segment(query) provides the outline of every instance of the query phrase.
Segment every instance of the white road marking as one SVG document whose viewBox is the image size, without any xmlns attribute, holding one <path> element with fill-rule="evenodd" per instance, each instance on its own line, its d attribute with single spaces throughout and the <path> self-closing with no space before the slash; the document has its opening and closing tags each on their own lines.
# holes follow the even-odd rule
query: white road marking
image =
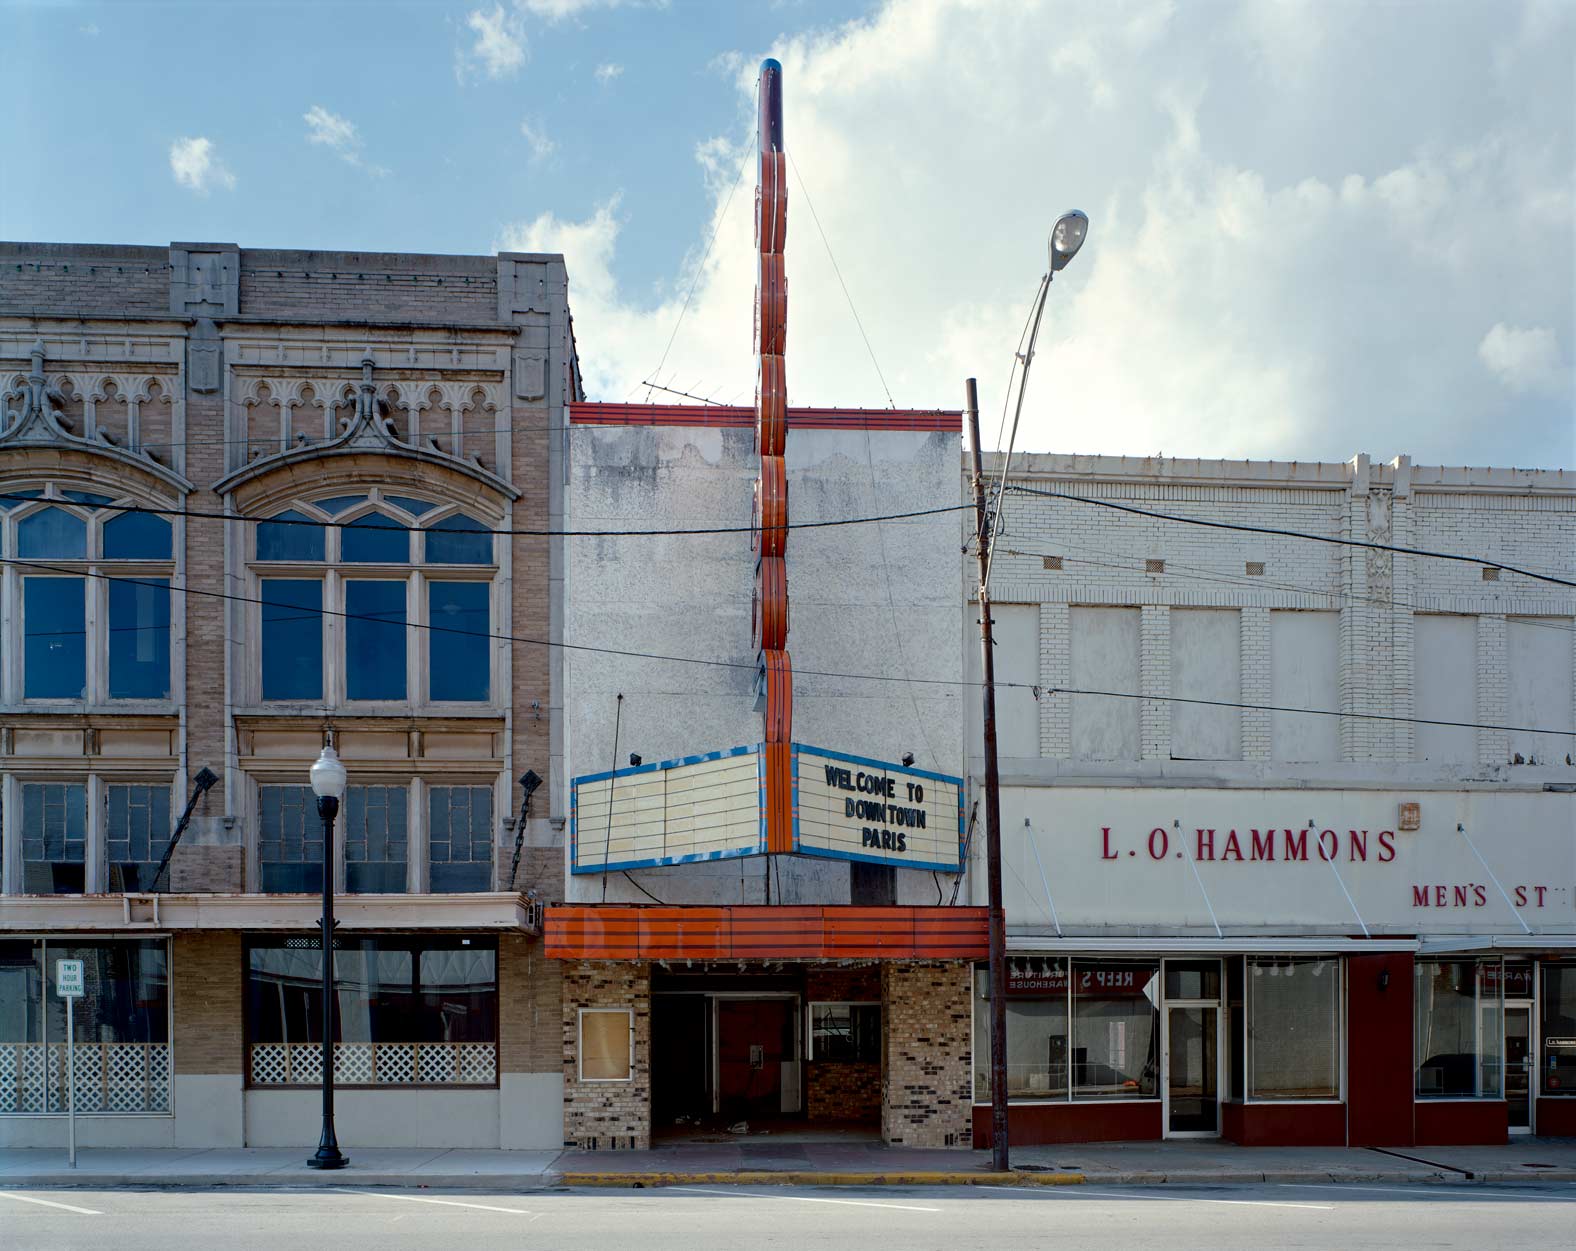
<svg viewBox="0 0 1576 1251">
<path fill-rule="evenodd" d="M 1136 1200 L 1199 1203 L 1239 1206 L 1261 1206 L 1315 1210 L 1334 1210 L 1332 1205 L 1289 1203 L 1284 1202 L 1193 1197 L 1181 1195 L 1155 1195 L 1094 1191 L 1083 1186 L 1069 1187 L 1031 1187 L 995 1186 L 988 1189 L 1010 1190 L 1044 1194 L 1054 1190 L 1058 1197 L 1068 1198 L 1083 1197 L 1098 1197 Z"/>
<path fill-rule="evenodd" d="M 1517 1191 L 1497 1191 L 1478 1188 L 1469 1184 L 1447 1184 L 1422 1182 L 1407 1186 L 1375 1186 L 1332 1182 L 1328 1183 L 1276 1183 L 1281 1187 L 1350 1190 L 1401 1194 L 1442 1193 L 1457 1197 L 1470 1197 L 1478 1195 L 1497 1197 L 1507 1197 L 1565 1203 L 1576 1201 L 1576 1195 L 1569 1197 Z"/>
<path fill-rule="evenodd" d="M 531 1215 L 527 1210 L 515 1209 L 476 1203 L 408 1195 L 379 1191 L 364 1192 L 343 1188 L 332 1188 L 338 1193 L 400 1200 L 489 1211 L 517 1215 Z"/>
<path fill-rule="evenodd" d="M 0 1192 L 0 1197 L 64 1210 L 85 1215 L 102 1215 L 102 1212 L 95 1210 L 10 1192 Z"/>
<path fill-rule="evenodd" d="M 890 1203 L 858 1201 L 768 1193 L 750 1192 L 677 1186 L 669 1186 L 661 1188 L 672 1191 L 717 1195 L 728 1197 L 745 1197 L 834 1204 L 900 1210 L 937 1213 L 943 1209 Z"/>
</svg>

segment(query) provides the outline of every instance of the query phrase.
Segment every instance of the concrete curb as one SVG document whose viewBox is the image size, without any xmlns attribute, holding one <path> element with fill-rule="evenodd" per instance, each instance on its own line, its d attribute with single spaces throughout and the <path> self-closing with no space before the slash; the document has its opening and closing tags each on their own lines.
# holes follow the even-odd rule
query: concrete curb
<svg viewBox="0 0 1576 1251">
<path fill-rule="evenodd" d="M 878 1186 L 1020 1185 L 1050 1186 L 1083 1184 L 1084 1174 L 1069 1172 L 995 1172 L 956 1170 L 827 1171 L 819 1170 L 741 1170 L 698 1173 L 662 1172 L 566 1172 L 559 1175 L 557 1184 L 566 1187 L 640 1188 L 691 1185 Z"/>
<path fill-rule="evenodd" d="M 235 1188 L 316 1190 L 321 1189 L 488 1189 L 499 1192 L 537 1190 L 561 1184 L 555 1174 L 460 1174 L 448 1175 L 350 1171 L 302 1174 L 280 1172 L 209 1174 L 183 1173 L 131 1174 L 85 1173 L 80 1171 L 63 1170 L 48 1173 L 0 1175 L 0 1191 L 41 1188 L 54 1189 L 202 1189 Z"/>
</svg>

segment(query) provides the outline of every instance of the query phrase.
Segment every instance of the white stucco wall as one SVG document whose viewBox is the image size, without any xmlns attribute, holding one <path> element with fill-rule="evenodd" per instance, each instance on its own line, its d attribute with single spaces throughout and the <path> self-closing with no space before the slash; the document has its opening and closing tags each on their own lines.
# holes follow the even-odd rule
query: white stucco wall
<svg viewBox="0 0 1576 1251">
<path fill-rule="evenodd" d="M 566 749 L 570 777 L 625 766 L 632 751 L 649 763 L 761 741 L 750 612 L 756 562 L 747 532 L 713 536 L 566 539 Z M 793 530 L 788 543 L 789 649 L 794 665 L 794 739 L 800 743 L 892 761 L 911 751 L 918 767 L 956 775 L 963 765 L 961 680 L 958 513 L 898 522 Z M 572 530 L 749 527 L 757 459 L 751 429 L 573 426 L 570 435 L 567 523 Z M 961 502 L 958 435 L 949 433 L 795 429 L 787 441 L 790 522 L 799 523 L 954 506 Z M 765 897 L 764 861 L 755 859 L 637 871 L 639 883 L 664 903 L 759 902 Z M 845 863 L 776 857 L 771 897 L 778 902 L 847 902 L 849 869 Z M 899 902 L 936 902 L 936 884 L 929 873 L 898 872 Z M 735 668 L 623 657 L 575 647 L 624 650 L 728 662 Z M 596 875 L 569 878 L 569 900 L 602 901 L 604 880 Z M 607 901 L 651 902 L 617 872 L 606 880 Z"/>
</svg>

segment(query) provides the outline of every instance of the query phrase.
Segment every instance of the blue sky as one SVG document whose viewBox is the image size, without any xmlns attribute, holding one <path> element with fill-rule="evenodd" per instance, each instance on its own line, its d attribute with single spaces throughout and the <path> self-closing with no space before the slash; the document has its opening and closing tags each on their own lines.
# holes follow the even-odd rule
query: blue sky
<svg viewBox="0 0 1576 1251">
<path fill-rule="evenodd" d="M 1102 0 L 734 0 L 367 0 L 318 3 L 64 3 L 0 0 L 6 40 L 0 84 L 0 234 L 7 238 L 142 243 L 222 239 L 252 246 L 485 253 L 500 248 L 564 251 L 587 388 L 599 400 L 644 397 L 648 379 L 729 402 L 751 397 L 752 185 L 753 78 L 762 55 L 783 60 L 789 155 L 789 398 L 803 404 L 957 406 L 965 376 L 978 375 L 985 409 L 999 412 L 1019 332 L 1044 263 L 1044 236 L 1060 210 L 1081 206 L 1092 218 L 1088 245 L 1054 285 L 1018 445 L 1032 450 L 1330 460 L 1409 453 L 1417 463 L 1576 466 L 1576 7 L 1567 0 Z"/>
</svg>

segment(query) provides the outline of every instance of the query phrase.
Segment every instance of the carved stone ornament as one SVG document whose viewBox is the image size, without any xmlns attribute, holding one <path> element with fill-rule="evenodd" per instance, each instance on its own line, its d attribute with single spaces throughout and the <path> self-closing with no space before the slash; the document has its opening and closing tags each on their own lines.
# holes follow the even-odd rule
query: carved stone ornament
<svg viewBox="0 0 1576 1251">
<path fill-rule="evenodd" d="M 45 347 L 41 338 L 34 342 L 30 351 L 31 364 L 20 391 L 5 392 L 3 429 L 0 433 L 0 450 L 41 446 L 70 447 L 124 462 L 156 476 L 183 492 L 192 490 L 186 479 L 160 463 L 145 451 L 120 445 L 105 432 L 98 432 L 93 438 L 74 432 L 60 407 L 65 397 L 49 385 L 44 370 Z"/>
</svg>

